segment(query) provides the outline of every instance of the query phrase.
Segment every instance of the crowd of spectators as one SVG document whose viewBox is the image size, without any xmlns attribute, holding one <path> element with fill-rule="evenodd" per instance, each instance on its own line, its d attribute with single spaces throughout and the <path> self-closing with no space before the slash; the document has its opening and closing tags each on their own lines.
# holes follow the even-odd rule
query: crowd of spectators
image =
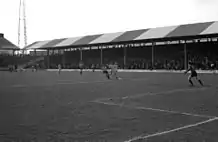
<svg viewBox="0 0 218 142">
<path fill-rule="evenodd" d="M 154 60 L 154 62 L 152 66 L 152 61 L 150 60 L 139 59 L 135 59 L 135 61 L 133 58 L 133 60 L 128 67 L 128 69 L 164 69 L 173 70 L 171 69 L 176 70 L 180 70 L 184 68 L 182 67 L 184 67 L 182 62 L 178 60 Z"/>
<path fill-rule="evenodd" d="M 124 64 L 120 62 L 118 62 L 119 68 L 124 69 L 150 69 L 148 70 L 157 69 L 176 70 L 183 70 L 185 65 L 184 64 L 184 59 L 181 58 L 180 60 L 173 60 L 162 59 L 154 60 L 153 66 L 151 60 L 139 59 L 130 59 L 127 63 L 125 67 Z M 189 58 L 186 62 L 191 61 L 195 63 L 197 69 L 204 70 L 208 70 L 212 69 L 210 64 L 214 64 L 216 69 L 218 69 L 218 60 L 208 60 L 208 58 L 207 57 L 203 57 L 199 58 L 193 57 L 194 58 Z M 85 69 L 89 69 L 94 66 L 95 69 L 100 69 L 102 66 L 99 61 L 97 64 L 96 62 L 92 62 L 92 64 L 88 64 L 84 62 L 84 67 Z M 68 63 L 61 66 L 65 69 L 77 69 L 78 67 L 78 63 Z M 53 64 L 55 63 L 51 64 L 50 63 L 50 68 L 54 69 L 57 68 L 58 64 Z M 114 62 L 114 60 L 111 60 L 111 62 L 103 63 L 105 64 L 109 64 Z"/>
<path fill-rule="evenodd" d="M 185 65 L 184 66 L 184 61 L 180 60 L 155 60 L 154 63 L 153 67 L 151 61 L 147 61 L 142 59 L 141 60 L 137 59 L 138 60 L 133 60 L 131 64 L 128 67 L 128 69 L 158 69 L 175 70 L 183 70 Z M 215 69 L 218 69 L 218 60 L 210 61 L 212 60 L 207 60 L 207 57 L 203 58 L 203 56 L 201 59 L 197 60 L 194 58 L 190 58 L 189 62 L 190 61 L 194 62 L 196 66 L 196 69 L 204 70 L 208 70 L 212 69 L 212 66 L 210 65 L 214 64 L 215 65 Z"/>
<path fill-rule="evenodd" d="M 154 59 L 154 62 L 152 66 L 152 60 L 145 59 L 141 58 L 135 58 L 127 59 L 126 65 L 124 66 L 123 60 L 121 57 L 120 60 L 108 59 L 103 63 L 105 64 L 109 64 L 115 62 L 117 62 L 120 68 L 123 69 L 150 69 L 148 70 L 157 69 L 177 70 L 183 70 L 184 68 L 184 60 L 181 56 L 181 58 L 177 60 L 171 59 L 162 58 Z M 188 56 L 188 60 L 186 61 L 191 61 L 195 63 L 197 69 L 208 70 L 212 69 L 211 68 L 211 64 L 214 64 L 216 69 L 218 69 L 218 60 L 215 59 L 213 60 L 208 57 L 202 56 L 198 56 L 194 55 L 196 56 Z M 0 56 L 0 66 L 2 67 L 10 65 L 15 62 L 14 61 L 19 59 L 19 60 L 23 62 L 31 60 L 29 59 L 31 58 L 17 57 L 12 57 Z M 100 60 L 95 60 L 89 59 L 89 62 L 84 62 L 84 69 L 88 69 L 94 66 L 94 68 L 99 69 L 102 67 Z M 68 63 L 62 64 L 62 68 L 67 69 L 77 69 L 78 67 L 78 62 L 71 62 L 73 63 Z M 51 62 L 50 64 L 50 68 L 53 69 L 57 68 L 58 64 L 62 63 L 60 62 Z M 41 68 L 46 68 L 46 59 L 44 62 L 42 61 L 39 63 Z M 23 60 L 20 59 L 23 58 Z"/>
<path fill-rule="evenodd" d="M 37 59 L 38 58 L 40 57 L 37 57 L 29 55 L 20 55 L 22 54 L 16 55 L 0 54 L 0 68 L 9 68 L 7 67 L 11 68 L 11 66 L 25 66 L 25 64 L 27 64 L 32 61 Z M 44 63 L 44 61 L 40 61 L 37 63 L 41 65 L 41 67 L 43 67 Z M 31 64 L 30 66 L 32 66 Z"/>
</svg>

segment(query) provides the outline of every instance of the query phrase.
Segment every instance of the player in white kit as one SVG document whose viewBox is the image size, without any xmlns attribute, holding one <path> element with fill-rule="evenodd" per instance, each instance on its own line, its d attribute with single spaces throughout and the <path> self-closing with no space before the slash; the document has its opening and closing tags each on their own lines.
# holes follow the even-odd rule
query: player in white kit
<svg viewBox="0 0 218 142">
<path fill-rule="evenodd" d="M 61 70 L 61 64 L 58 64 L 58 73 L 60 76 Z"/>
<path fill-rule="evenodd" d="M 114 64 L 110 65 L 111 71 L 111 76 L 116 78 L 117 79 L 121 79 L 117 76 L 118 68 L 118 64 L 115 62 Z"/>
</svg>

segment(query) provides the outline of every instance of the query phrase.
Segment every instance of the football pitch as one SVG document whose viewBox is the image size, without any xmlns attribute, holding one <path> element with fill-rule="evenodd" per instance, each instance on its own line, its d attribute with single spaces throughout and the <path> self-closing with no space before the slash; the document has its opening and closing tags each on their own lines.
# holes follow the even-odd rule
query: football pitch
<svg viewBox="0 0 218 142">
<path fill-rule="evenodd" d="M 114 79 L 109 80 L 100 72 L 84 72 L 81 77 L 78 72 L 62 72 L 60 76 L 55 72 L 38 71 L 40 72 L 20 72 L 14 73 L 4 72 L 0 72 L 0 142 L 170 142 L 217 142 L 218 138 L 218 75 L 208 74 L 199 74 L 205 85 L 203 88 L 194 80 L 195 87 L 190 87 L 187 80 L 187 76 L 181 73 L 117 73 L 123 79 L 119 80 Z"/>
</svg>

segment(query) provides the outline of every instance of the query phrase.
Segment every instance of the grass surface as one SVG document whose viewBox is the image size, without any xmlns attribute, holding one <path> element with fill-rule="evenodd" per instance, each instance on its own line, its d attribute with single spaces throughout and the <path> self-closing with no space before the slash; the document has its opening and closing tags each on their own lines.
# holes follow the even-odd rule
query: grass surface
<svg viewBox="0 0 218 142">
<path fill-rule="evenodd" d="M 136 142 L 156 142 L 169 141 L 182 142 L 186 141 L 197 142 L 203 141 L 214 142 L 218 141 L 218 121 L 216 118 L 218 115 L 218 98 L 217 89 L 218 76 L 210 74 L 202 74 L 200 75 L 206 86 L 202 87 L 195 81 L 196 87 L 190 87 L 187 81 L 187 77 L 182 74 L 172 73 L 118 73 L 124 79 L 120 80 L 107 80 L 105 76 L 99 72 L 86 72 L 81 76 L 76 72 L 64 72 L 59 76 L 54 72 L 49 72 L 41 71 L 39 72 L 26 72 L 18 73 L 0 72 L 0 142 L 20 141 L 57 142 L 83 142 L 87 141 L 98 142 L 123 142 L 129 140 Z M 210 119 L 214 119 L 213 121 L 199 124 Z M 143 139 L 135 138 L 140 135 Z M 178 127 L 183 129 L 176 130 Z"/>
</svg>

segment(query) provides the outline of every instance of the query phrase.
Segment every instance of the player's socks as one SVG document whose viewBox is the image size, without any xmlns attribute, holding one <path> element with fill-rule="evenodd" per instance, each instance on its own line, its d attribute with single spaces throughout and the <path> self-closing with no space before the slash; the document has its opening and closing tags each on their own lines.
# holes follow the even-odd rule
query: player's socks
<svg viewBox="0 0 218 142">
<path fill-rule="evenodd" d="M 189 80 L 189 82 L 193 87 L 193 83 L 192 80 Z"/>
<path fill-rule="evenodd" d="M 200 86 L 203 86 L 203 84 L 201 80 L 199 78 L 198 82 L 202 85 Z"/>
<path fill-rule="evenodd" d="M 110 79 L 110 75 L 107 73 L 106 75 L 108 79 Z"/>
</svg>

